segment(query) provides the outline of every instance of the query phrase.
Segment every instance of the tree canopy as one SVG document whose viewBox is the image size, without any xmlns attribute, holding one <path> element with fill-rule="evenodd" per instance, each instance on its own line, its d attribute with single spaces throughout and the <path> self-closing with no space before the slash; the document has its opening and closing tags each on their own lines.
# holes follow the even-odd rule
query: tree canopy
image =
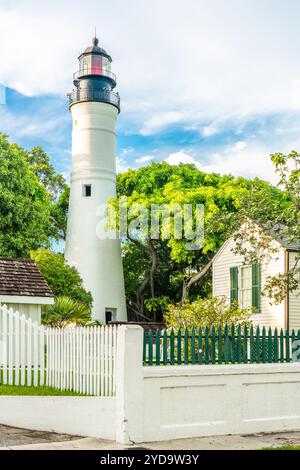
<svg viewBox="0 0 300 470">
<path fill-rule="evenodd" d="M 258 191 L 254 191 L 248 195 L 240 212 L 241 219 L 246 221 L 235 234 L 236 244 L 236 251 L 244 256 L 245 261 L 262 261 L 279 250 L 273 244 L 273 238 L 278 238 L 284 241 L 286 245 L 300 246 L 300 156 L 295 150 L 286 155 L 279 153 L 271 155 L 275 170 L 279 177 L 278 186 L 281 190 L 281 198 L 271 198 L 270 194 Z M 268 277 L 264 287 L 263 294 L 276 303 L 281 303 L 285 298 L 288 291 L 292 292 L 300 287 L 300 254 L 297 254 L 295 263 L 287 272 Z"/>
<path fill-rule="evenodd" d="M 7 136 L 0 133 L 0 256 L 24 257 L 29 255 L 30 250 L 49 247 L 53 239 L 65 238 L 69 189 L 62 174 L 56 172 L 47 155 L 40 146 L 28 151 L 17 145 L 9 142 Z"/>
<path fill-rule="evenodd" d="M 145 313 L 145 300 L 154 299 L 167 296 L 173 301 L 185 301 L 187 298 L 210 292 L 210 282 L 209 273 L 212 257 L 225 240 L 231 235 L 240 221 L 239 214 L 251 193 L 259 193 L 267 200 L 275 200 L 281 207 L 284 203 L 285 197 L 280 190 L 257 178 L 250 180 L 241 177 L 237 178 L 230 175 L 207 174 L 198 170 L 194 165 L 184 164 L 173 166 L 163 163 L 156 163 L 137 170 L 130 170 L 118 176 L 117 183 L 118 196 L 127 197 L 128 217 L 128 228 L 137 214 L 129 210 L 138 204 L 149 209 L 155 205 L 164 205 L 169 209 L 174 222 L 175 212 L 171 209 L 177 205 L 190 204 L 194 211 L 197 205 L 204 205 L 204 223 L 205 229 L 204 242 L 200 249 L 194 250 L 187 248 L 188 239 L 185 233 L 181 239 L 177 237 L 171 224 L 171 230 L 166 230 L 166 224 L 162 224 L 159 236 L 155 239 L 140 232 L 138 226 L 132 231 L 128 230 L 125 242 L 125 275 L 127 260 L 138 256 L 142 262 L 136 262 L 139 282 L 134 298 L 132 290 L 127 293 L 129 302 L 141 313 Z M 197 282 L 197 293 L 192 291 Z"/>
<path fill-rule="evenodd" d="M 56 297 L 68 297 L 73 300 L 85 305 L 90 309 L 92 306 L 92 295 L 84 289 L 82 280 L 78 272 L 75 267 L 72 267 L 67 264 L 62 254 L 53 252 L 49 250 L 37 250 L 31 252 L 31 257 L 36 263 L 51 289 Z"/>
<path fill-rule="evenodd" d="M 5 256 L 18 257 L 27 256 L 31 249 L 49 246 L 49 235 L 51 226 L 50 217 L 50 197 L 46 189 L 39 181 L 28 161 L 26 152 L 20 147 L 15 144 L 10 144 L 6 136 L 0 133 L 0 255 Z"/>
</svg>

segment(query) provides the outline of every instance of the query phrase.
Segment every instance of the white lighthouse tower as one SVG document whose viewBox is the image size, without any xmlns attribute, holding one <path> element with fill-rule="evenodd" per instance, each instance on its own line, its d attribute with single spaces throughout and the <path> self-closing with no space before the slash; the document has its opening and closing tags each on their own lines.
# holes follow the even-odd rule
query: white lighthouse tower
<svg viewBox="0 0 300 470">
<path fill-rule="evenodd" d="M 75 90 L 69 94 L 69 105 L 72 115 L 73 124 L 72 141 L 72 162 L 71 185 L 65 256 L 68 263 L 77 268 L 83 280 L 85 288 L 91 292 L 93 297 L 93 318 L 105 323 L 111 320 L 127 320 L 123 272 L 120 243 L 118 239 L 108 238 L 104 231 L 103 214 L 107 201 L 116 196 L 116 121 L 120 108 L 120 99 L 118 93 L 112 92 L 116 85 L 116 77 L 111 71 L 111 58 L 107 52 L 98 46 L 98 39 L 94 37 L 92 46 L 87 48 L 79 57 L 79 71 L 74 74 Z"/>
</svg>

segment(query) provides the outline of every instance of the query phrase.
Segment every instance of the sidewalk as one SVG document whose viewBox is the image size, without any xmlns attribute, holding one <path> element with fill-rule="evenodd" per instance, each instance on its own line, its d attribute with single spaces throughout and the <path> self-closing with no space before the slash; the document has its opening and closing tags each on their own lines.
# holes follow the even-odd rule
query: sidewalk
<svg viewBox="0 0 300 470">
<path fill-rule="evenodd" d="M 206 437 L 168 441 L 153 443 L 141 444 L 134 446 L 123 446 L 115 443 L 115 442 L 92 438 L 81 438 L 73 436 L 60 435 L 52 433 L 43 433 L 0 426 L 0 450 L 102 450 L 119 450 L 139 448 L 154 450 L 257 450 L 266 447 L 279 447 L 285 445 L 300 445 L 300 432 L 277 433 L 271 434 L 259 434 L 244 436 L 228 436 Z M 3 433 L 10 436 L 5 445 L 3 445 L 5 440 Z M 13 436 L 15 434 L 15 444 Z"/>
</svg>

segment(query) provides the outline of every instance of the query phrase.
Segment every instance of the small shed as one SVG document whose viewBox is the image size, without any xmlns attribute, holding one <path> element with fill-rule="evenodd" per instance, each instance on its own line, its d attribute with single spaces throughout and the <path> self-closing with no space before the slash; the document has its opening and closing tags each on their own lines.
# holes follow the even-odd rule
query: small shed
<svg viewBox="0 0 300 470">
<path fill-rule="evenodd" d="M 0 306 L 5 304 L 10 307 L 36 322 L 41 323 L 41 306 L 54 303 L 54 295 L 34 261 L 30 259 L 18 258 L 12 258 L 0 257 Z"/>
</svg>

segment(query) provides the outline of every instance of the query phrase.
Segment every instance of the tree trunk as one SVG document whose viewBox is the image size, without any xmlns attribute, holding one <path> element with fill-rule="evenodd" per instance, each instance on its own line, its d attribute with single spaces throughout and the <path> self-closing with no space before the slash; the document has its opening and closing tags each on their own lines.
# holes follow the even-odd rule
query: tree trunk
<svg viewBox="0 0 300 470">
<path fill-rule="evenodd" d="M 148 240 L 149 248 L 144 246 L 139 240 L 129 237 L 128 237 L 130 241 L 136 245 L 142 252 L 145 255 L 151 259 L 151 267 L 149 272 L 142 283 L 137 290 L 136 295 L 136 307 L 138 311 L 142 314 L 144 314 L 144 294 L 147 287 L 149 284 L 151 291 L 151 295 L 154 299 L 155 295 L 155 289 L 154 276 L 157 270 L 157 266 L 158 262 L 157 257 L 157 253 L 150 239 Z"/>
<path fill-rule="evenodd" d="M 206 275 L 209 271 L 212 265 L 212 260 L 211 260 L 198 272 L 187 278 L 183 280 L 183 289 L 181 303 L 184 303 L 189 297 L 190 288 L 191 288 L 193 284 L 199 281 L 206 276 Z"/>
</svg>

